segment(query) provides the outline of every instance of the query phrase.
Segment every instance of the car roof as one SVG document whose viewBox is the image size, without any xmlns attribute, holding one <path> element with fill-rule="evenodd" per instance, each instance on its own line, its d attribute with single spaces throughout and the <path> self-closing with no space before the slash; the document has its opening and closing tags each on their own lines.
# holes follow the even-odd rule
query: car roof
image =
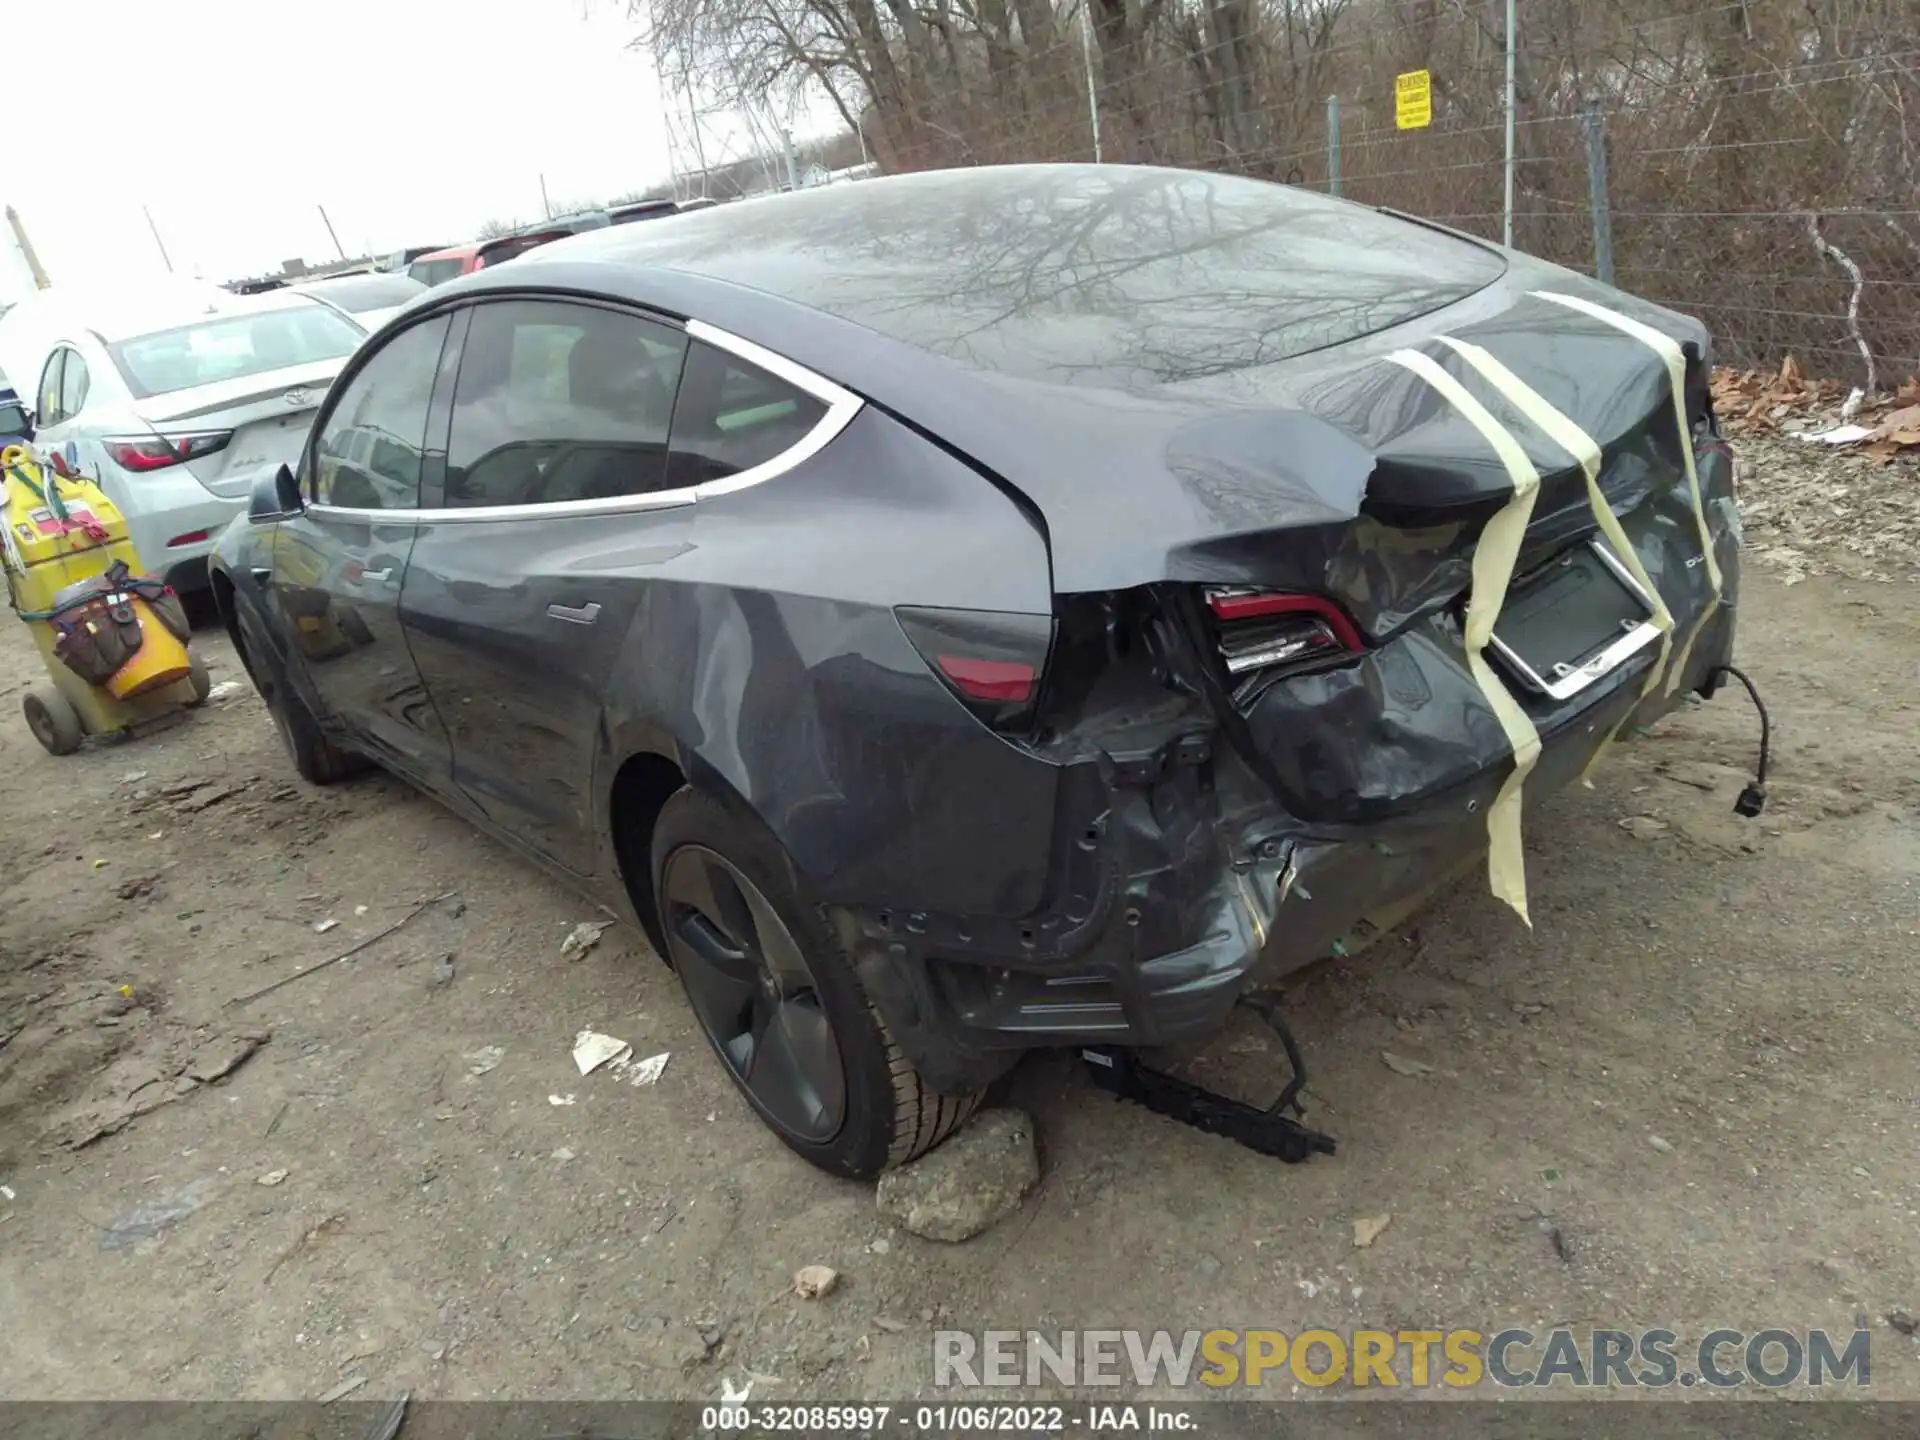
<svg viewBox="0 0 1920 1440">
<path fill-rule="evenodd" d="M 416 256 L 412 263 L 449 259 L 457 259 L 464 260 L 472 257 L 486 242 L 473 242 L 466 244 L 448 247 Z"/>
</svg>

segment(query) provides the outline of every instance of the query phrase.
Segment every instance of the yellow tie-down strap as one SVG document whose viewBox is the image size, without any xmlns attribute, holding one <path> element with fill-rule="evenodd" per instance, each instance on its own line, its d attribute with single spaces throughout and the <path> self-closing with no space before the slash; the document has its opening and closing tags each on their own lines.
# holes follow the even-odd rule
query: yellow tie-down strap
<svg viewBox="0 0 1920 1440">
<path fill-rule="evenodd" d="M 1648 598 L 1653 608 L 1652 621 L 1661 635 L 1658 659 L 1650 670 L 1641 693 L 1642 699 L 1654 693 L 1664 676 L 1672 648 L 1673 618 L 1600 488 L 1601 448 L 1585 431 L 1482 347 L 1450 337 L 1440 337 L 1539 429 L 1574 458 L 1583 470 L 1592 515 L 1612 550 Z M 1589 778 L 1632 713 L 1628 711 L 1609 729 L 1583 769 L 1582 781 L 1591 786 Z"/>
<path fill-rule="evenodd" d="M 1404 349 L 1387 357 L 1425 380 L 1471 423 L 1490 444 L 1508 472 L 1514 490 L 1510 500 L 1487 523 L 1475 548 L 1464 638 L 1467 663 L 1488 704 L 1500 722 L 1513 751 L 1514 763 L 1488 812 L 1489 882 L 1493 895 L 1508 904 L 1530 926 L 1521 832 L 1523 785 L 1540 755 L 1540 740 L 1533 723 L 1483 656 L 1505 599 L 1539 487 L 1539 473 L 1516 439 L 1463 385 L 1427 355 Z"/>
<path fill-rule="evenodd" d="M 1708 621 L 1717 613 L 1723 582 L 1705 512 L 1685 403 L 1685 356 L 1679 345 L 1668 336 L 1631 317 L 1581 297 L 1546 291 L 1531 292 L 1538 298 L 1584 313 L 1641 341 L 1660 356 L 1668 371 L 1679 444 L 1689 488 L 1689 496 L 1710 589 L 1709 600 L 1691 626 L 1667 671 L 1666 694 L 1672 695 L 1684 676 L 1694 644 Z"/>
</svg>

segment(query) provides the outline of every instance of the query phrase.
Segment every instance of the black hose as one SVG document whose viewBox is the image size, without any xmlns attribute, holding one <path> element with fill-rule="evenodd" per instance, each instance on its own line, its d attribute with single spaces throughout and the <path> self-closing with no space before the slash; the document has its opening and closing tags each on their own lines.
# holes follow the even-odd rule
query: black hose
<svg viewBox="0 0 1920 1440">
<path fill-rule="evenodd" d="M 1766 782 L 1770 753 L 1770 717 L 1757 689 L 1747 675 L 1733 665 L 1719 665 L 1710 672 L 1709 678 L 1727 675 L 1738 681 L 1746 690 L 1759 717 L 1761 733 L 1755 780 L 1743 790 L 1734 807 L 1737 813 L 1750 818 L 1760 814 L 1766 802 Z"/>
</svg>

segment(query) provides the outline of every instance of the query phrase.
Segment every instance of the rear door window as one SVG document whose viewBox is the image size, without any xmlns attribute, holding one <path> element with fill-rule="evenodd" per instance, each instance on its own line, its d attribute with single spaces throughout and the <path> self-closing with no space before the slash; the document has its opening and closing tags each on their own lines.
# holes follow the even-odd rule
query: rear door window
<svg viewBox="0 0 1920 1440">
<path fill-rule="evenodd" d="M 565 302 L 518 300 L 479 305 L 473 312 L 456 385 L 448 452 L 446 503 L 454 508 L 519 506 L 599 500 L 658 491 L 666 486 L 668 437 L 687 339 L 676 327 L 615 310 Z"/>
<path fill-rule="evenodd" d="M 691 486 L 732 477 L 772 460 L 794 447 L 825 418 L 828 407 L 822 400 L 748 362 L 698 340 L 690 347 L 672 428 L 673 476 L 676 486 Z"/>
<path fill-rule="evenodd" d="M 364 510 L 417 509 L 429 402 L 449 321 L 443 315 L 403 329 L 355 374 L 318 433 L 314 443 L 314 499 L 321 504 Z"/>
</svg>

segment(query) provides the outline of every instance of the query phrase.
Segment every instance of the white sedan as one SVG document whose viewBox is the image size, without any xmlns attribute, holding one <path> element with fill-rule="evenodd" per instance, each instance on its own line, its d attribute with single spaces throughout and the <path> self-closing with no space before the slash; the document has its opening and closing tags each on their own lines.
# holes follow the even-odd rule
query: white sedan
<svg viewBox="0 0 1920 1440">
<path fill-rule="evenodd" d="M 214 292 L 87 314 L 83 323 L 68 314 L 53 335 L 33 393 L 33 447 L 41 457 L 95 478 L 125 517 L 144 566 L 181 590 L 199 589 L 207 584 L 206 557 L 222 528 L 244 509 L 255 478 L 297 460 L 316 410 L 336 374 L 367 333 L 340 309 L 283 289 L 247 298 Z"/>
</svg>

